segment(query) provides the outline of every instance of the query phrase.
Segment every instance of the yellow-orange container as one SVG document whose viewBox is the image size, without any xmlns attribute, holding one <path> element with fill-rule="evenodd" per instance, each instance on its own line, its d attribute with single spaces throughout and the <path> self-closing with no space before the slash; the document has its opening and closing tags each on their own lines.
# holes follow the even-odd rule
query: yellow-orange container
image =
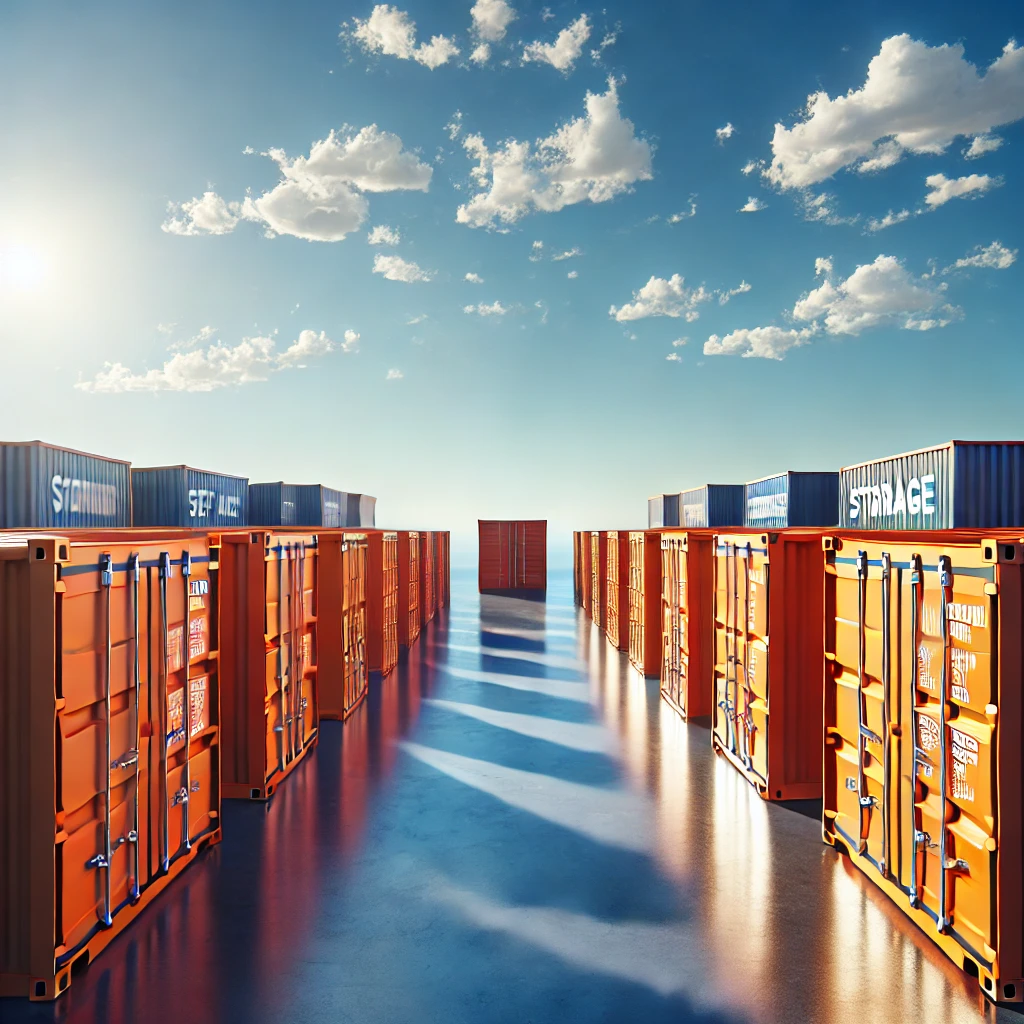
<svg viewBox="0 0 1024 1024">
<path fill-rule="evenodd" d="M 211 544 L 218 550 L 221 569 L 219 594 L 223 767 L 223 796 L 266 800 L 316 743 L 319 725 L 319 671 L 321 655 L 334 647 L 321 635 L 329 619 L 340 634 L 341 610 L 321 608 L 321 553 L 317 535 L 259 531 L 211 535 Z M 334 534 L 334 545 L 340 548 L 341 534 Z"/>
<path fill-rule="evenodd" d="M 629 651 L 629 532 L 607 532 L 606 578 L 607 598 L 607 612 L 605 626 L 605 632 L 611 644 L 619 650 Z"/>
<path fill-rule="evenodd" d="M 108 535 L 4 537 L 0 542 L 0 747 L 6 768 L 0 771 L 0 995 L 52 999 L 69 987 L 73 967 L 84 966 L 101 951 L 209 844 L 220 840 L 220 768 L 216 590 L 217 570 L 205 536 L 178 531 L 118 531 Z"/>
<path fill-rule="evenodd" d="M 823 834 L 826 842 L 841 848 L 958 966 L 979 980 L 982 991 L 995 1000 L 1019 1002 L 1024 998 L 1024 800 L 1022 794 L 1024 731 L 1024 647 L 1024 550 L 1018 538 L 930 532 L 872 534 L 844 532 L 825 538 L 825 665 Z"/>
<path fill-rule="evenodd" d="M 629 616 L 629 658 L 632 665 L 645 676 L 660 677 L 663 657 L 662 631 L 663 627 L 662 598 L 662 570 L 661 529 L 629 532 L 629 580 L 628 584 Z"/>
<path fill-rule="evenodd" d="M 752 783 L 763 798 L 771 800 L 819 798 L 822 791 L 822 691 L 824 559 L 821 529 L 786 529 L 777 533 L 745 532 L 723 533 L 715 535 L 715 657 L 713 703 L 713 745 Z"/>
<path fill-rule="evenodd" d="M 410 648 L 418 639 L 421 627 L 420 610 L 420 550 L 419 533 L 415 531 L 398 531 L 399 570 L 398 615 L 398 634 L 400 646 Z"/>
<path fill-rule="evenodd" d="M 688 719 L 711 715 L 713 707 L 715 658 L 713 534 L 706 530 L 666 530 L 660 533 L 661 576 L 659 637 L 662 649 L 661 688 L 663 698 L 684 718 Z"/>
</svg>

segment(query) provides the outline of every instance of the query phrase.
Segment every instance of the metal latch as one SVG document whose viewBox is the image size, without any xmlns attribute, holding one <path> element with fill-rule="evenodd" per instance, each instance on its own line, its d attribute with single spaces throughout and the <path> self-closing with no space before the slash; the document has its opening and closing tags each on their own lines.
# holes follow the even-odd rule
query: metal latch
<svg viewBox="0 0 1024 1024">
<path fill-rule="evenodd" d="M 135 749 L 131 749 L 124 754 L 122 758 L 113 760 L 110 766 L 112 770 L 123 769 L 137 763 L 139 758 L 139 752 Z"/>
<path fill-rule="evenodd" d="M 858 555 L 856 561 L 857 570 L 859 575 L 865 575 L 868 568 L 868 561 L 866 552 L 858 552 Z"/>
<path fill-rule="evenodd" d="M 847 777 L 845 780 L 845 788 L 856 793 L 859 789 L 858 780 L 854 777 Z"/>
<path fill-rule="evenodd" d="M 113 575 L 112 558 L 110 554 L 103 554 L 100 558 L 100 582 L 102 586 L 111 586 L 113 581 Z"/>
<path fill-rule="evenodd" d="M 175 795 L 172 801 L 172 806 L 176 806 L 180 804 L 187 804 L 189 800 L 189 794 L 183 786 Z M 198 781 L 191 782 L 191 792 L 199 792 L 200 786 Z"/>
</svg>

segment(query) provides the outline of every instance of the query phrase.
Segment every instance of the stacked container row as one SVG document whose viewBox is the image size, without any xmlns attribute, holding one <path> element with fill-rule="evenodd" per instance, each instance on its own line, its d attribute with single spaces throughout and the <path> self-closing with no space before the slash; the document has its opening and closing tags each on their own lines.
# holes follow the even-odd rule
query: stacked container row
<svg viewBox="0 0 1024 1024">
<path fill-rule="evenodd" d="M 478 586 L 481 593 L 511 591 L 545 592 L 547 585 L 547 521 L 482 521 L 478 522 L 479 552 Z"/>
</svg>

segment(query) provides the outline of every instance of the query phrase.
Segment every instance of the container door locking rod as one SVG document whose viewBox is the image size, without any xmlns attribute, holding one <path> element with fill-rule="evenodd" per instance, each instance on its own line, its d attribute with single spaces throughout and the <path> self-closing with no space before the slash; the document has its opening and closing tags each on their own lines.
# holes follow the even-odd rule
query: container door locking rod
<svg viewBox="0 0 1024 1024">
<path fill-rule="evenodd" d="M 170 804 L 169 781 L 169 751 L 170 739 L 167 729 L 169 724 L 168 707 L 168 654 L 169 638 L 168 615 L 168 580 L 173 573 L 169 552 L 160 552 L 159 562 L 161 647 L 159 660 L 160 670 L 160 713 L 159 717 L 161 733 L 160 745 L 161 755 L 161 791 L 163 811 L 162 816 L 161 845 L 161 870 L 165 875 L 169 869 L 169 812 Z"/>
<path fill-rule="evenodd" d="M 182 829 L 181 847 L 187 852 L 191 849 L 189 821 L 189 803 L 192 790 L 190 771 L 190 762 L 192 731 L 192 698 L 190 674 L 191 648 L 190 580 L 191 574 L 191 552 L 183 551 L 181 561 L 181 569 L 184 600 L 184 622 L 182 638 L 185 675 L 183 700 L 184 750 L 184 761 L 181 787 L 178 792 L 178 801 L 181 805 Z"/>
<path fill-rule="evenodd" d="M 277 680 L 279 691 L 279 722 L 273 731 L 279 734 L 279 769 L 283 772 L 286 765 L 286 729 L 288 722 L 285 691 L 287 674 L 284 662 L 283 612 L 284 592 L 284 576 L 283 549 L 280 543 L 276 549 L 277 557 L 278 592 L 277 617 L 278 648 L 277 653 Z"/>
<path fill-rule="evenodd" d="M 130 888 L 130 898 L 133 903 L 139 899 L 141 873 L 139 840 L 141 783 L 141 729 L 140 700 L 141 680 L 139 647 L 140 625 L 139 593 L 140 585 L 140 558 L 138 552 L 129 556 L 127 566 L 132 585 L 133 629 L 133 670 L 135 745 L 133 753 L 135 761 L 135 786 L 132 830 L 128 834 L 128 839 L 132 846 L 133 876 Z"/>
<path fill-rule="evenodd" d="M 943 932 L 951 926 L 951 919 L 948 913 L 947 870 L 957 866 L 947 860 L 948 829 L 946 821 L 948 770 L 947 727 L 947 695 L 951 645 L 948 615 L 948 609 L 953 597 L 954 575 L 950 558 L 944 555 L 939 558 L 938 566 L 941 595 L 942 662 L 940 672 L 939 713 L 940 741 L 939 745 L 940 763 L 940 795 L 939 850 L 940 874 L 938 932 Z"/>
<path fill-rule="evenodd" d="M 753 554 L 749 541 L 746 546 L 745 575 L 744 626 L 743 632 L 744 646 L 743 662 L 744 674 L 744 695 L 745 699 L 743 719 L 744 731 L 744 748 L 742 754 L 744 762 L 748 770 L 753 771 L 753 735 L 755 727 L 751 710 L 751 705 L 753 692 L 750 685 L 750 638 L 751 578 Z"/>
<path fill-rule="evenodd" d="M 933 846 L 930 835 L 918 827 L 918 815 L 916 803 L 918 772 L 923 767 L 933 772 L 935 767 L 920 744 L 918 694 L 920 671 L 919 650 L 924 584 L 922 561 L 920 555 L 914 555 L 911 560 L 911 633 L 912 641 L 910 701 L 913 736 L 913 782 L 915 799 L 910 802 L 912 840 L 911 877 L 909 899 L 911 907 L 917 907 L 920 901 L 922 885 L 920 879 L 922 872 L 919 867 L 919 859 L 926 856 L 928 848 Z"/>
<path fill-rule="evenodd" d="M 891 799 L 891 751 L 893 742 L 891 700 L 891 623 L 892 569 L 890 552 L 882 552 L 882 675 L 883 697 L 883 757 L 882 852 L 880 867 L 883 876 L 887 875 L 890 859 Z"/>
</svg>

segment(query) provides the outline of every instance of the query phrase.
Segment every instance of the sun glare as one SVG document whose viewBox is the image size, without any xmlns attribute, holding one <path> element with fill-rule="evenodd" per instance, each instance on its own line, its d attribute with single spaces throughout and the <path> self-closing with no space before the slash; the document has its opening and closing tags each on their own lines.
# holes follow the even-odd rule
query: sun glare
<svg viewBox="0 0 1024 1024">
<path fill-rule="evenodd" d="M 38 291 L 43 284 L 47 275 L 47 266 L 43 255 L 34 247 L 21 244 L 1 244 L 0 249 L 0 292 L 7 291 L 29 293 Z"/>
</svg>

